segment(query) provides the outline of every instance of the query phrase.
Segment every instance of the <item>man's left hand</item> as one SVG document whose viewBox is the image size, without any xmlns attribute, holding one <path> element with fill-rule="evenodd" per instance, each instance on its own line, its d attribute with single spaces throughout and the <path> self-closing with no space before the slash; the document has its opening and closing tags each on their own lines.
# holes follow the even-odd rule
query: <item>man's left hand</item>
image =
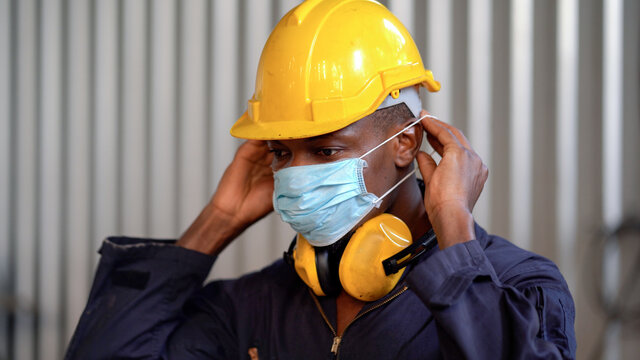
<svg viewBox="0 0 640 360">
<path fill-rule="evenodd" d="M 424 203 L 430 221 L 438 239 L 438 244 L 441 249 L 463 242 L 475 239 L 474 223 L 472 212 L 474 206 L 479 197 L 488 176 L 488 169 L 479 156 L 471 147 L 468 141 L 461 131 L 450 125 L 433 118 L 425 117 L 421 122 L 427 133 L 427 139 L 431 145 L 442 158 L 438 165 L 426 152 L 420 151 L 417 156 L 417 161 L 425 183 L 425 189 Z M 425 111 L 421 111 L 421 117 L 429 114 Z"/>
</svg>

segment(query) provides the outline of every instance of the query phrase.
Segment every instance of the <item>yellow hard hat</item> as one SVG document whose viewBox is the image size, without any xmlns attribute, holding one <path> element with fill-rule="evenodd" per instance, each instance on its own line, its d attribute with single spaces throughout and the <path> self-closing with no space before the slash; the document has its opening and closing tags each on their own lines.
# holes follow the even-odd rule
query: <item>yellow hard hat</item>
<svg viewBox="0 0 640 360">
<path fill-rule="evenodd" d="M 380 3 L 368 0 L 307 0 L 284 16 L 276 26 L 267 40 L 258 65 L 254 95 L 249 101 L 247 110 L 231 128 L 231 134 L 238 138 L 268 140 L 306 138 L 336 131 L 374 112 L 387 96 L 398 96 L 398 90 L 416 84 L 424 86 L 431 91 L 439 91 L 440 85 L 429 70 L 425 70 L 420 54 L 410 34 L 396 17 Z"/>
</svg>

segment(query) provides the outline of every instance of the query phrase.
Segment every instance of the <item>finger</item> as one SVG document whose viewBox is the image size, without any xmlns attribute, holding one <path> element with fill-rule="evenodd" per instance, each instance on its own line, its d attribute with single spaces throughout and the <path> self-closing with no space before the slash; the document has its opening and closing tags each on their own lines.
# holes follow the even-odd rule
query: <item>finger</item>
<svg viewBox="0 0 640 360">
<path fill-rule="evenodd" d="M 473 150 L 468 140 L 464 134 L 457 128 L 449 124 L 438 119 L 432 119 L 432 120 L 448 129 L 458 140 L 462 145 L 463 146 L 469 150 Z"/>
<path fill-rule="evenodd" d="M 237 157 L 252 163 L 265 163 L 265 159 L 269 158 L 269 164 L 270 162 L 271 155 L 269 152 L 269 148 L 266 141 L 260 140 L 248 140 L 241 144 L 236 153 Z"/>
<path fill-rule="evenodd" d="M 423 129 L 425 130 L 428 143 L 430 144 L 434 151 L 440 155 L 441 156 L 443 155 L 444 147 L 437 139 L 435 136 L 428 132 L 426 130 L 423 125 Z M 431 115 L 427 112 L 428 111 L 423 110 L 420 113 L 420 117 L 426 117 Z M 428 154 L 431 156 L 434 153 L 432 152 Z"/>
<path fill-rule="evenodd" d="M 252 148 L 253 150 L 261 152 L 268 151 L 268 146 L 266 141 L 262 140 L 247 140 L 246 142 L 247 146 Z"/>
<path fill-rule="evenodd" d="M 426 186 L 428 186 L 433 174 L 437 167 L 435 160 L 429 155 L 423 151 L 419 151 L 416 157 L 419 169 L 422 175 L 423 180 Z"/>
<path fill-rule="evenodd" d="M 453 133 L 453 132 L 443 125 L 443 123 L 431 117 L 424 111 L 420 116 L 428 115 L 421 120 L 421 124 L 427 132 L 432 135 L 445 147 L 449 145 L 460 146 L 462 147 L 462 145 L 458 139 Z"/>
<path fill-rule="evenodd" d="M 441 156 L 443 155 L 444 147 L 434 136 L 428 133 L 427 134 L 427 140 L 433 149 Z"/>
</svg>

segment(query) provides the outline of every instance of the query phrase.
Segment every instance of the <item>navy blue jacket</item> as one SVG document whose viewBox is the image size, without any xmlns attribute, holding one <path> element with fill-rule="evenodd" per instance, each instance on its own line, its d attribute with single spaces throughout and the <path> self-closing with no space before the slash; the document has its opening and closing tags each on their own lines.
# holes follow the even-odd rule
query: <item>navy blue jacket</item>
<svg viewBox="0 0 640 360">
<path fill-rule="evenodd" d="M 565 281 L 554 264 L 545 258 L 518 248 L 505 240 L 488 234 L 476 225 L 477 240 L 453 246 L 441 251 L 437 247 L 408 269 L 395 290 L 380 300 L 367 304 L 339 338 L 335 340 L 336 316 L 335 298 L 314 296 L 291 268 L 281 260 L 258 272 L 233 280 L 215 281 L 202 286 L 215 258 L 165 242 L 118 237 L 106 239 L 100 251 L 102 256 L 88 302 L 68 349 L 67 359 L 250 359 L 306 359 L 522 359 L 546 359 L 575 358 L 574 305 Z"/>
</svg>

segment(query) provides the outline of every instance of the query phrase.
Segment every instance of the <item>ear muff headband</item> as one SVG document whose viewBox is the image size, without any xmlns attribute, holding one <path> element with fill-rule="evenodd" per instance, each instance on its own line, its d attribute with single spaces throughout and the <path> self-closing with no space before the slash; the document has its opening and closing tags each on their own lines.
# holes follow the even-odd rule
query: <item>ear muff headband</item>
<svg viewBox="0 0 640 360">
<path fill-rule="evenodd" d="M 336 262 L 336 259 L 331 259 L 331 255 L 327 248 L 314 248 L 315 252 L 316 270 L 317 270 L 318 280 L 320 286 L 326 295 L 337 295 L 342 288 L 337 270 L 337 266 L 332 265 Z"/>
</svg>

